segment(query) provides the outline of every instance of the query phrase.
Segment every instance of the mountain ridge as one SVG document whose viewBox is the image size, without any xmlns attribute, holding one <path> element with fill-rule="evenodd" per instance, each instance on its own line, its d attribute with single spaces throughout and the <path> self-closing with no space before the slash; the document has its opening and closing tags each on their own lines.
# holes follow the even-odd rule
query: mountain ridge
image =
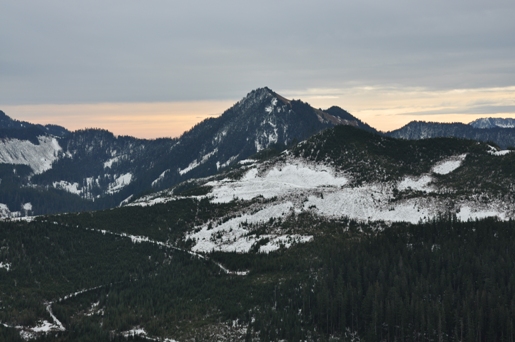
<svg viewBox="0 0 515 342">
<path fill-rule="evenodd" d="M 130 198 L 145 192 L 159 191 L 191 178 L 209 176 L 230 165 L 268 148 L 282 149 L 287 146 L 303 140 L 315 133 L 338 124 L 347 124 L 365 127 L 363 123 L 345 111 L 331 108 L 335 115 L 316 109 L 299 100 L 288 100 L 265 86 L 252 91 L 218 117 L 204 120 L 177 138 L 166 138 L 150 140 L 124 136 L 116 136 L 106 130 L 98 129 L 88 129 L 69 132 L 62 136 L 52 136 L 39 126 L 28 126 L 3 115 L 6 127 L 16 125 L 16 129 L 5 129 L 8 131 L 0 142 L 0 157 L 5 154 L 4 163 L 30 165 L 33 169 L 33 174 L 19 178 L 15 183 L 26 188 L 25 192 L 54 190 L 67 192 L 63 196 L 63 202 L 42 209 L 40 205 L 32 205 L 32 214 L 41 214 L 64 211 L 76 211 L 77 207 L 69 207 L 67 202 L 72 202 L 70 195 L 77 196 L 82 200 L 82 210 L 103 209 L 116 206 Z M 17 213 L 17 209 L 31 202 L 31 195 L 25 196 L 21 204 L 14 188 L 3 194 L 0 183 L 0 201 Z M 50 136 L 53 148 L 45 159 L 44 167 L 40 166 L 40 153 L 36 147 L 40 142 L 40 136 Z M 23 155 L 12 155 L 9 148 L 20 150 L 23 145 Z"/>
<path fill-rule="evenodd" d="M 459 123 L 446 123 L 419 121 L 413 121 L 398 129 L 384 133 L 385 135 L 396 138 L 407 139 L 425 139 L 439 137 L 451 137 L 486 142 L 492 142 L 502 148 L 506 148 L 515 146 L 515 128 L 509 127 L 500 127 L 491 123 L 494 118 L 487 118 L 483 119 L 479 119 L 469 124 Z M 482 122 L 487 122 L 487 124 L 479 124 Z"/>
</svg>

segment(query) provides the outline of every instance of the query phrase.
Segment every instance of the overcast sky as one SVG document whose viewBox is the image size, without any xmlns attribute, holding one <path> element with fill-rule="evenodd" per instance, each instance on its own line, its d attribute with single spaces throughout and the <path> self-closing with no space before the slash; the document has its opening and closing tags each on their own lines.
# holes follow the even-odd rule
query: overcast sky
<svg viewBox="0 0 515 342">
<path fill-rule="evenodd" d="M 479 116 L 515 117 L 515 1 L 487 1 L 483 0 L 431 1 L 372 0 L 368 1 L 188 1 L 46 1 L 1 1 L 0 6 L 0 108 L 13 118 L 44 123 L 60 123 L 72 129 L 104 126 L 116 133 L 148 137 L 177 135 L 206 116 L 217 115 L 255 88 L 266 86 L 287 97 L 301 99 L 318 107 L 339 105 L 379 129 L 392 129 L 414 119 L 452 121 L 471 121 Z M 159 127 L 143 130 L 140 121 L 156 121 Z"/>
</svg>

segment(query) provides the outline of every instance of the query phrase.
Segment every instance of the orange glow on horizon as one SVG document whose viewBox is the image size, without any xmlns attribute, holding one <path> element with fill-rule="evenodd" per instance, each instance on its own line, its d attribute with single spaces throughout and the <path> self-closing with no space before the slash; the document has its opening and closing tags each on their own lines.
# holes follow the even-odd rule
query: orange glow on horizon
<svg viewBox="0 0 515 342">
<path fill-rule="evenodd" d="M 290 99 L 300 99 L 316 108 L 326 109 L 334 105 L 339 106 L 378 130 L 387 131 L 399 128 L 413 120 L 444 122 L 459 122 L 468 123 L 478 118 L 487 117 L 515 117 L 515 100 L 515 86 L 500 88 L 459 89 L 439 91 L 416 88 L 361 87 L 342 89 L 310 89 L 303 91 L 286 91 L 278 93 Z M 85 128 L 99 128 L 106 129 L 117 135 L 126 135 L 142 138 L 152 139 L 162 137 L 177 137 L 206 118 L 218 116 L 235 104 L 238 100 L 222 100 L 216 101 L 163 102 L 155 103 L 109 103 L 87 104 L 53 104 L 4 106 L 0 109 L 13 119 L 43 124 L 55 124 L 63 126 L 72 131 Z M 489 107 L 490 113 L 474 113 L 473 108 Z M 498 107 L 501 112 L 494 112 Z"/>
<path fill-rule="evenodd" d="M 133 103 L 68 104 L 63 105 L 58 104 L 7 106 L 3 107 L 4 112 L 13 119 L 41 124 L 54 124 L 62 126 L 72 131 L 87 128 L 99 128 L 106 129 L 117 135 L 127 135 L 141 138 L 152 139 L 162 137 L 177 137 L 197 124 L 207 118 L 219 116 L 227 109 L 234 105 L 235 101 L 200 101 L 196 102 Z"/>
</svg>

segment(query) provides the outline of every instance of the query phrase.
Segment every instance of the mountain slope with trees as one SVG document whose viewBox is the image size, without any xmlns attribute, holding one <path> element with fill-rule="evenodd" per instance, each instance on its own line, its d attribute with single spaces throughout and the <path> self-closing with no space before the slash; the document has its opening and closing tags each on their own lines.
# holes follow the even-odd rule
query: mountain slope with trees
<svg viewBox="0 0 515 342">
<path fill-rule="evenodd" d="M 116 135 L 102 129 L 89 129 L 72 132 L 60 131 L 54 126 L 39 126 L 12 120 L 2 113 L 0 135 L 0 159 L 5 166 L 22 164 L 31 167 L 33 172 L 21 177 L 17 177 L 16 186 L 12 184 L 3 192 L 4 216 L 18 216 L 26 213 L 19 208 L 30 207 L 33 215 L 63 212 L 104 209 L 118 206 L 122 202 L 142 194 L 164 189 L 191 178 L 209 176 L 258 152 L 271 148 L 281 150 L 322 130 L 341 124 L 372 129 L 343 110 L 335 107 L 325 111 L 318 110 L 299 100 L 288 100 L 267 88 L 261 88 L 251 92 L 244 98 L 217 118 L 206 119 L 178 138 L 148 140 Z M 39 198 L 48 192 L 48 201 L 45 205 Z M 46 154 L 43 164 L 41 151 L 43 147 Z"/>
</svg>

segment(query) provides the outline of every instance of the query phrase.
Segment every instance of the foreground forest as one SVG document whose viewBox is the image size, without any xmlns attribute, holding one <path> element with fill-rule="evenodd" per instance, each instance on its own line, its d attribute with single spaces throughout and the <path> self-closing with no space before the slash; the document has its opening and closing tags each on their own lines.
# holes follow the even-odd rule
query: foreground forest
<svg viewBox="0 0 515 342">
<path fill-rule="evenodd" d="M 9 267 L 0 268 L 0 340 L 21 340 L 20 332 L 30 332 L 44 320 L 52 322 L 47 305 L 62 325 L 62 330 L 56 326 L 48 333 L 32 333 L 41 341 L 112 341 L 126 338 L 189 341 L 237 340 L 254 341 L 513 341 L 515 334 L 515 261 L 515 234 L 513 222 L 490 219 L 461 222 L 450 216 L 416 224 L 394 223 L 365 224 L 346 219 L 336 220 L 322 219 L 307 213 L 286 217 L 282 224 L 310 230 L 315 237 L 311 242 L 267 254 L 251 252 L 246 254 L 216 252 L 203 257 L 171 245 L 185 228 L 202 218 L 202 212 L 228 211 L 228 206 L 188 201 L 172 202 L 148 208 L 125 208 L 103 212 L 40 218 L 32 222 L 0 222 L 0 260 Z M 146 335 L 131 337 L 137 329 L 144 329 Z M 168 222 L 169 228 L 166 233 L 159 222 Z M 144 226 L 136 218 L 141 215 L 148 224 Z M 155 219 L 146 220 L 144 212 Z M 181 224 L 171 224 L 172 218 Z"/>
</svg>

